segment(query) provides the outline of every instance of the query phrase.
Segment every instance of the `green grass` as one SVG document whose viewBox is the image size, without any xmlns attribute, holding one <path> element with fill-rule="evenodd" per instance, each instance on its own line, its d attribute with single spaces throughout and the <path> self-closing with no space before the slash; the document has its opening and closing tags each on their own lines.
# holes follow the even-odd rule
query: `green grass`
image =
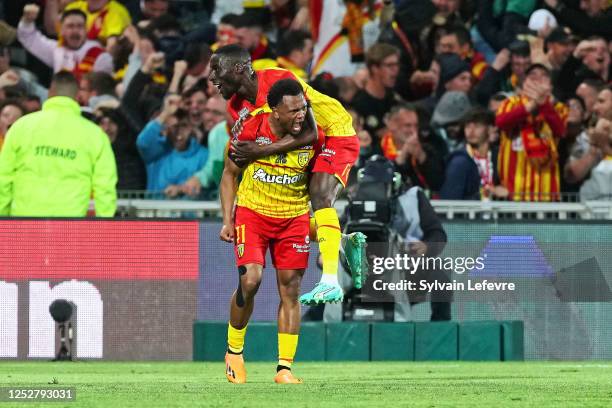
<svg viewBox="0 0 612 408">
<path fill-rule="evenodd" d="M 394 407 L 398 406 L 425 407 L 560 407 L 576 406 L 585 407 L 609 407 L 612 402 L 612 363 L 535 362 L 489 363 L 446 362 L 432 363 L 297 363 L 293 371 L 306 382 L 302 385 L 277 385 L 272 382 L 275 368 L 274 362 L 247 364 L 249 384 L 235 385 L 225 382 L 223 363 L 161 362 L 85 362 L 65 363 L 0 361 L 0 386 L 45 386 L 56 381 L 58 387 L 76 387 L 78 400 L 72 403 L 49 403 L 44 406 L 61 407 L 234 407 Z M 0 407 L 30 407 L 41 405 L 17 403 L 0 403 Z"/>
</svg>

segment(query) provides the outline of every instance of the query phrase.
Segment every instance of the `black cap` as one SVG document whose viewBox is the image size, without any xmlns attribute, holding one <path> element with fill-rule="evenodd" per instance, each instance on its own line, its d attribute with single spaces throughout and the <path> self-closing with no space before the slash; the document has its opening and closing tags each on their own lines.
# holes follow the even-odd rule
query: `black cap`
<svg viewBox="0 0 612 408">
<path fill-rule="evenodd" d="M 530 51 L 530 46 L 528 42 L 519 40 L 515 40 L 510 44 L 508 48 L 511 53 L 511 54 L 515 55 L 526 56 L 530 56 L 531 50 Z"/>
<path fill-rule="evenodd" d="M 562 27 L 557 27 L 547 36 L 545 40 L 546 44 L 551 43 L 561 43 L 568 44 L 571 39 L 569 30 Z"/>
</svg>

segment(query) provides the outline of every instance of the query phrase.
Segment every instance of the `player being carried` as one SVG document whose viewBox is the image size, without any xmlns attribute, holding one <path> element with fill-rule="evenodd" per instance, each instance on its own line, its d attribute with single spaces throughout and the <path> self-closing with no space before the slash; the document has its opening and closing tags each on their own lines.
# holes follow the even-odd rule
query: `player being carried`
<svg viewBox="0 0 612 408">
<path fill-rule="evenodd" d="M 228 102 L 228 110 L 236 122 L 232 130 L 234 134 L 240 133 L 244 120 L 262 111 L 271 111 L 266 102 L 266 96 L 271 86 L 277 81 L 288 78 L 299 81 L 314 112 L 317 123 L 325 132 L 325 145 L 323 150 L 315 159 L 309 183 L 310 198 L 316 224 L 316 234 L 322 258 L 323 270 L 321 280 L 313 290 L 301 296 L 300 303 L 311 304 L 342 301 L 344 295 L 337 278 L 339 254 L 341 242 L 355 287 L 361 288 L 365 275 L 365 234 L 359 233 L 342 236 L 337 213 L 333 206 L 336 196 L 346 184 L 349 172 L 359 155 L 359 143 L 352 125 L 352 118 L 337 100 L 316 91 L 289 71 L 281 69 L 268 69 L 255 72 L 252 67 L 249 52 L 236 45 L 220 47 L 213 55 L 210 62 L 211 71 L 210 79 Z M 315 136 L 314 132 L 304 132 L 299 136 L 289 135 L 274 143 L 238 142 L 233 144 L 235 157 L 238 162 L 250 162 L 269 155 L 286 153 L 305 145 L 311 144 Z"/>
<path fill-rule="evenodd" d="M 308 128 L 320 136 L 320 143 L 301 147 L 287 153 L 269 155 L 250 163 L 243 169 L 234 161 L 232 147 L 226 162 L 220 186 L 220 193 L 223 212 L 223 226 L 220 232 L 220 239 L 234 243 L 236 261 L 239 271 L 239 284 L 231 299 L 226 360 L 226 378 L 234 383 L 246 383 L 246 372 L 242 353 L 247 325 L 253 309 L 254 299 L 262 278 L 266 252 L 269 246 L 272 260 L 277 272 L 277 283 L 280 299 L 278 318 L 278 342 L 279 358 L 275 383 L 302 383 L 291 373 L 291 366 L 297 346 L 301 312 L 298 300 L 301 279 L 307 266 L 309 254 L 309 224 L 308 168 L 316 148 L 320 149 L 324 139 L 323 132 L 317 132 L 315 123 L 299 83 L 291 78 L 275 82 L 266 98 L 272 112 L 259 114 L 246 120 L 238 139 L 269 143 L 302 133 Z M 243 178 L 238 187 L 238 179 L 241 174 Z"/>
</svg>

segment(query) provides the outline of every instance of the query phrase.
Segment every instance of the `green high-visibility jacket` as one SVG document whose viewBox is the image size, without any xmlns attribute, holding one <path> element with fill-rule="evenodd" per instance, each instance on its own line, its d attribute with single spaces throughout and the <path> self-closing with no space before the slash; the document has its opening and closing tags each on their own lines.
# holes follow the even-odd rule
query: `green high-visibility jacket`
<svg viewBox="0 0 612 408">
<path fill-rule="evenodd" d="M 96 125 L 81 116 L 79 105 L 71 98 L 58 96 L 47 99 L 41 111 L 26 115 L 14 123 L 8 131 L 0 156 L 0 216 L 65 217 L 82 217 L 86 215 L 91 198 L 94 197 L 96 216 L 112 217 L 116 210 L 116 194 L 117 172 L 114 155 L 107 135 Z"/>
</svg>

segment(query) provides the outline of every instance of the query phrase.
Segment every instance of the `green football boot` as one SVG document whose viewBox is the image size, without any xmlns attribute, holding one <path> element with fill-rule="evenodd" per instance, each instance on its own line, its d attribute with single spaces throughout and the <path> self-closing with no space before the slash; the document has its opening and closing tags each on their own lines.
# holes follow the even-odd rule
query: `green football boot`
<svg viewBox="0 0 612 408">
<path fill-rule="evenodd" d="M 342 302 L 344 294 L 340 286 L 336 285 L 330 285 L 319 281 L 311 291 L 302 295 L 299 299 L 300 303 L 311 306 L 324 303 L 333 303 Z"/>
<path fill-rule="evenodd" d="M 368 263 L 366 253 L 366 235 L 360 232 L 356 232 L 347 235 L 345 239 L 342 240 L 343 247 L 343 251 L 353 282 L 354 287 L 357 289 L 361 289 L 366 280 L 368 268 Z"/>
</svg>

